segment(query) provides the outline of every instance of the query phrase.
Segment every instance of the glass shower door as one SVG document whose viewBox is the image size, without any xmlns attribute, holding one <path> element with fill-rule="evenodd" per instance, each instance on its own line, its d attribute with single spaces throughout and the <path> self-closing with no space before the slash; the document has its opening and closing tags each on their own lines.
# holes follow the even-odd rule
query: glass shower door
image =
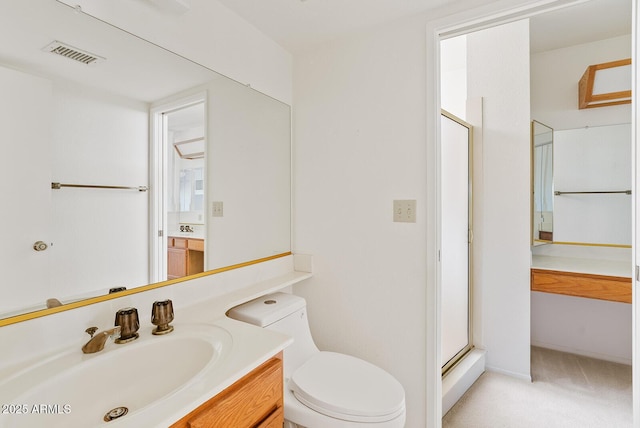
<svg viewBox="0 0 640 428">
<path fill-rule="evenodd" d="M 471 277 L 472 201 L 471 158 L 472 150 L 471 125 L 444 111 L 441 116 L 441 281 L 442 354 L 443 374 L 450 368 L 472 348 L 471 335 Z"/>
</svg>

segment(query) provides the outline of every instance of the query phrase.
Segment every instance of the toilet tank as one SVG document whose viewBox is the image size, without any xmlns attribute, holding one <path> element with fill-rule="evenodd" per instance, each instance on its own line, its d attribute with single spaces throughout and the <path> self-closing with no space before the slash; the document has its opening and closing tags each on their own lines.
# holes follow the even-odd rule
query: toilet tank
<svg viewBox="0 0 640 428">
<path fill-rule="evenodd" d="M 267 328 L 274 323 L 283 319 L 306 307 L 306 301 L 301 297 L 285 293 L 274 293 L 250 301 L 231 309 L 228 313 L 229 317 L 255 325 L 260 327 Z"/>
<path fill-rule="evenodd" d="M 285 377 L 289 377 L 291 373 L 312 356 L 319 351 L 314 342 L 309 327 L 306 308 L 306 301 L 301 297 L 286 293 L 273 293 L 248 302 L 233 308 L 227 313 L 230 318 L 249 323 L 266 329 L 280 332 L 293 337 L 294 342 L 284 350 L 284 367 Z"/>
</svg>

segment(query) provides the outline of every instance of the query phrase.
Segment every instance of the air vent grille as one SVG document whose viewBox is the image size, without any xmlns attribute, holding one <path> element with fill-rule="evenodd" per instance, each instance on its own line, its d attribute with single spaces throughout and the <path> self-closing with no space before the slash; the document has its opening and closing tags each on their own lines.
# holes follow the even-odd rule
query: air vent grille
<svg viewBox="0 0 640 428">
<path fill-rule="evenodd" d="M 44 51 L 59 55 L 69 59 L 89 65 L 90 64 L 95 64 L 106 59 L 103 57 L 71 46 L 58 41 L 54 41 L 42 49 Z"/>
</svg>

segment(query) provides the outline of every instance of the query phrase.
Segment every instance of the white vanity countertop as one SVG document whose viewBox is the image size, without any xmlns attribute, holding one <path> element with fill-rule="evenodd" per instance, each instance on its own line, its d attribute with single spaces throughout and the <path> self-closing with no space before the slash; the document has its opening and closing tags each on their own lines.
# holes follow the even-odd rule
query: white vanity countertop
<svg viewBox="0 0 640 428">
<path fill-rule="evenodd" d="M 228 387 L 292 343 L 293 339 L 285 335 L 250 325 L 223 317 L 212 324 L 229 331 L 233 338 L 232 350 L 223 363 L 203 374 L 198 375 L 195 381 L 182 390 L 175 393 L 167 399 L 150 406 L 137 414 L 133 412 L 119 420 L 110 421 L 108 427 L 118 428 L 161 427 L 168 427 Z"/>
<path fill-rule="evenodd" d="M 286 335 L 228 318 L 225 313 L 233 307 L 258 297 L 272 293 L 311 277 L 312 273 L 300 272 L 291 272 L 275 278 L 263 281 L 235 291 L 179 309 L 175 310 L 175 319 L 188 323 L 211 323 L 228 331 L 233 336 L 233 349 L 223 365 L 203 375 L 187 388 L 153 408 L 140 413 L 128 415 L 121 420 L 110 421 L 108 426 L 112 428 L 149 426 L 166 427 L 174 423 L 202 404 L 228 387 L 258 366 L 291 344 L 293 339 Z"/>
<path fill-rule="evenodd" d="M 204 239 L 204 236 L 203 232 L 186 232 L 174 231 L 176 232 L 172 232 L 167 236 L 177 238 Z"/>
<path fill-rule="evenodd" d="M 225 312 L 233 307 L 258 297 L 278 291 L 311 277 L 312 273 L 292 271 L 287 273 L 234 290 L 222 291 L 218 296 L 204 299 L 175 309 L 174 326 L 176 330 L 182 326 L 186 327 L 190 324 L 206 324 L 218 326 L 230 333 L 232 340 L 230 351 L 221 362 L 197 375 L 182 388 L 175 391 L 168 397 L 137 411 L 133 410 L 121 419 L 95 425 L 113 428 L 168 427 L 225 389 L 292 343 L 293 339 L 283 334 L 261 328 L 228 318 Z M 147 325 L 140 329 L 140 335 L 150 335 L 153 325 Z M 180 292 L 186 295 L 174 295 L 175 301 L 192 292 L 183 287 Z M 107 353 L 112 346 L 128 346 L 108 343 L 103 352 Z M 0 427 L 5 428 L 7 421 L 0 416 Z M 133 380 L 144 383 L 144 379 Z M 113 373 L 117 377 L 117 367 Z"/>
<path fill-rule="evenodd" d="M 533 255 L 531 268 L 538 269 L 581 273 L 599 275 L 623 277 L 632 277 L 632 265 L 631 261 L 619 261 L 598 259 L 549 256 Z"/>
</svg>

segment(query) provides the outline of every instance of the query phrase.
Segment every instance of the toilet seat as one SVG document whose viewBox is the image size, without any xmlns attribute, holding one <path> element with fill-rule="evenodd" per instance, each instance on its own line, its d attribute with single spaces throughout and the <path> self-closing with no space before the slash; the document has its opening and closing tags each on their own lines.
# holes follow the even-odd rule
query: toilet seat
<svg viewBox="0 0 640 428">
<path fill-rule="evenodd" d="M 308 407 L 322 414 L 347 421 L 372 423 L 388 421 L 403 413 L 405 408 L 404 390 L 397 380 L 379 367 L 358 358 L 333 352 L 318 352 L 294 372 L 288 384 L 296 399 Z"/>
</svg>

